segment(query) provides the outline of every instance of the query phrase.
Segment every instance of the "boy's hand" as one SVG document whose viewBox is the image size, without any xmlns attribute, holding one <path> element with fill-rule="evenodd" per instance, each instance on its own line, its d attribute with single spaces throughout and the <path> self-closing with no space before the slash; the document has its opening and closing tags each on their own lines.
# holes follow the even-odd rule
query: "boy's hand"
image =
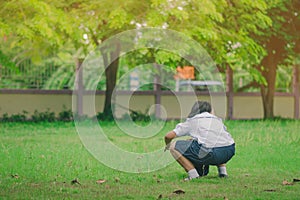
<svg viewBox="0 0 300 200">
<path fill-rule="evenodd" d="M 164 152 L 168 150 L 169 150 L 170 146 L 170 143 L 166 145 L 164 151 Z"/>
</svg>

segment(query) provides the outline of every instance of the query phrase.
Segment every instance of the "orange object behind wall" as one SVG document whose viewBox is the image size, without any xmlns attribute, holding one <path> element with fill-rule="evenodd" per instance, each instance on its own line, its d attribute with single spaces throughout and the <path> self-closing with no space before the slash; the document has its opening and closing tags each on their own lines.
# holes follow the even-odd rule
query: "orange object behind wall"
<svg viewBox="0 0 300 200">
<path fill-rule="evenodd" d="M 177 79 L 195 79 L 194 72 L 194 67 L 192 66 L 186 66 L 182 67 L 178 66 L 176 69 L 177 73 L 174 78 Z"/>
</svg>

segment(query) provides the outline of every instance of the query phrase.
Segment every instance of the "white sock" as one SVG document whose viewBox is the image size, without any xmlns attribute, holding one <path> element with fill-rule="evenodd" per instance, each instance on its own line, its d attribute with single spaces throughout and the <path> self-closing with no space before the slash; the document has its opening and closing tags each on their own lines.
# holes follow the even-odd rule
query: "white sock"
<svg viewBox="0 0 300 200">
<path fill-rule="evenodd" d="M 189 177 L 193 179 L 194 178 L 200 177 L 199 176 L 199 175 L 196 169 L 195 168 L 188 171 L 188 173 Z"/>
<path fill-rule="evenodd" d="M 226 166 L 220 166 L 219 168 L 218 166 L 218 170 L 219 176 L 220 174 L 227 175 L 227 173 Z"/>
</svg>

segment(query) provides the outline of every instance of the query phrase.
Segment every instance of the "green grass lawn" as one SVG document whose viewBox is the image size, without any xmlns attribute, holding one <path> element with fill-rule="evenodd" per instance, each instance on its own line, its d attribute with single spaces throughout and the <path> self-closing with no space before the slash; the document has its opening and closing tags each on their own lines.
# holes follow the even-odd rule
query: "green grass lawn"
<svg viewBox="0 0 300 200">
<path fill-rule="evenodd" d="M 226 167 L 230 178 L 224 179 L 217 178 L 217 168 L 211 165 L 210 174 L 206 177 L 188 182 L 181 182 L 187 173 L 175 162 L 167 167 L 151 173 L 127 173 L 115 170 L 103 165 L 86 150 L 80 140 L 73 123 L 4 123 L 0 124 L 0 199 L 300 199 L 300 183 L 296 182 L 291 185 L 283 185 L 284 180 L 292 183 L 294 179 L 300 179 L 300 121 L 281 120 L 277 121 L 225 121 L 226 126 L 236 141 L 236 154 Z M 102 127 L 110 140 L 120 147 L 129 151 L 140 152 L 147 152 L 164 147 L 163 137 L 166 132 L 174 128 L 176 122 L 167 122 L 159 134 L 147 139 L 137 139 L 124 134 L 114 123 L 104 123 Z M 185 194 L 174 194 L 174 190 L 183 190 Z M 96 182 L 102 178 L 107 181 L 101 184 Z M 80 184 L 71 182 L 76 178 Z"/>
</svg>

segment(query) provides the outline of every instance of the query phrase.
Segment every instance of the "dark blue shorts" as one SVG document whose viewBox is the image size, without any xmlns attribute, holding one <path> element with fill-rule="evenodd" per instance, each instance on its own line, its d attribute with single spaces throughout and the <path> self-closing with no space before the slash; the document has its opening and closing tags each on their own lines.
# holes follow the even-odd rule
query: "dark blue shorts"
<svg viewBox="0 0 300 200">
<path fill-rule="evenodd" d="M 185 141 L 183 140 L 180 140 L 176 141 L 175 149 L 179 152 L 190 161 L 192 162 L 195 167 L 205 165 L 218 165 L 227 163 L 234 155 L 235 153 L 235 144 L 233 144 L 229 146 L 210 148 L 206 148 L 204 147 L 195 140 L 189 140 Z"/>
</svg>

